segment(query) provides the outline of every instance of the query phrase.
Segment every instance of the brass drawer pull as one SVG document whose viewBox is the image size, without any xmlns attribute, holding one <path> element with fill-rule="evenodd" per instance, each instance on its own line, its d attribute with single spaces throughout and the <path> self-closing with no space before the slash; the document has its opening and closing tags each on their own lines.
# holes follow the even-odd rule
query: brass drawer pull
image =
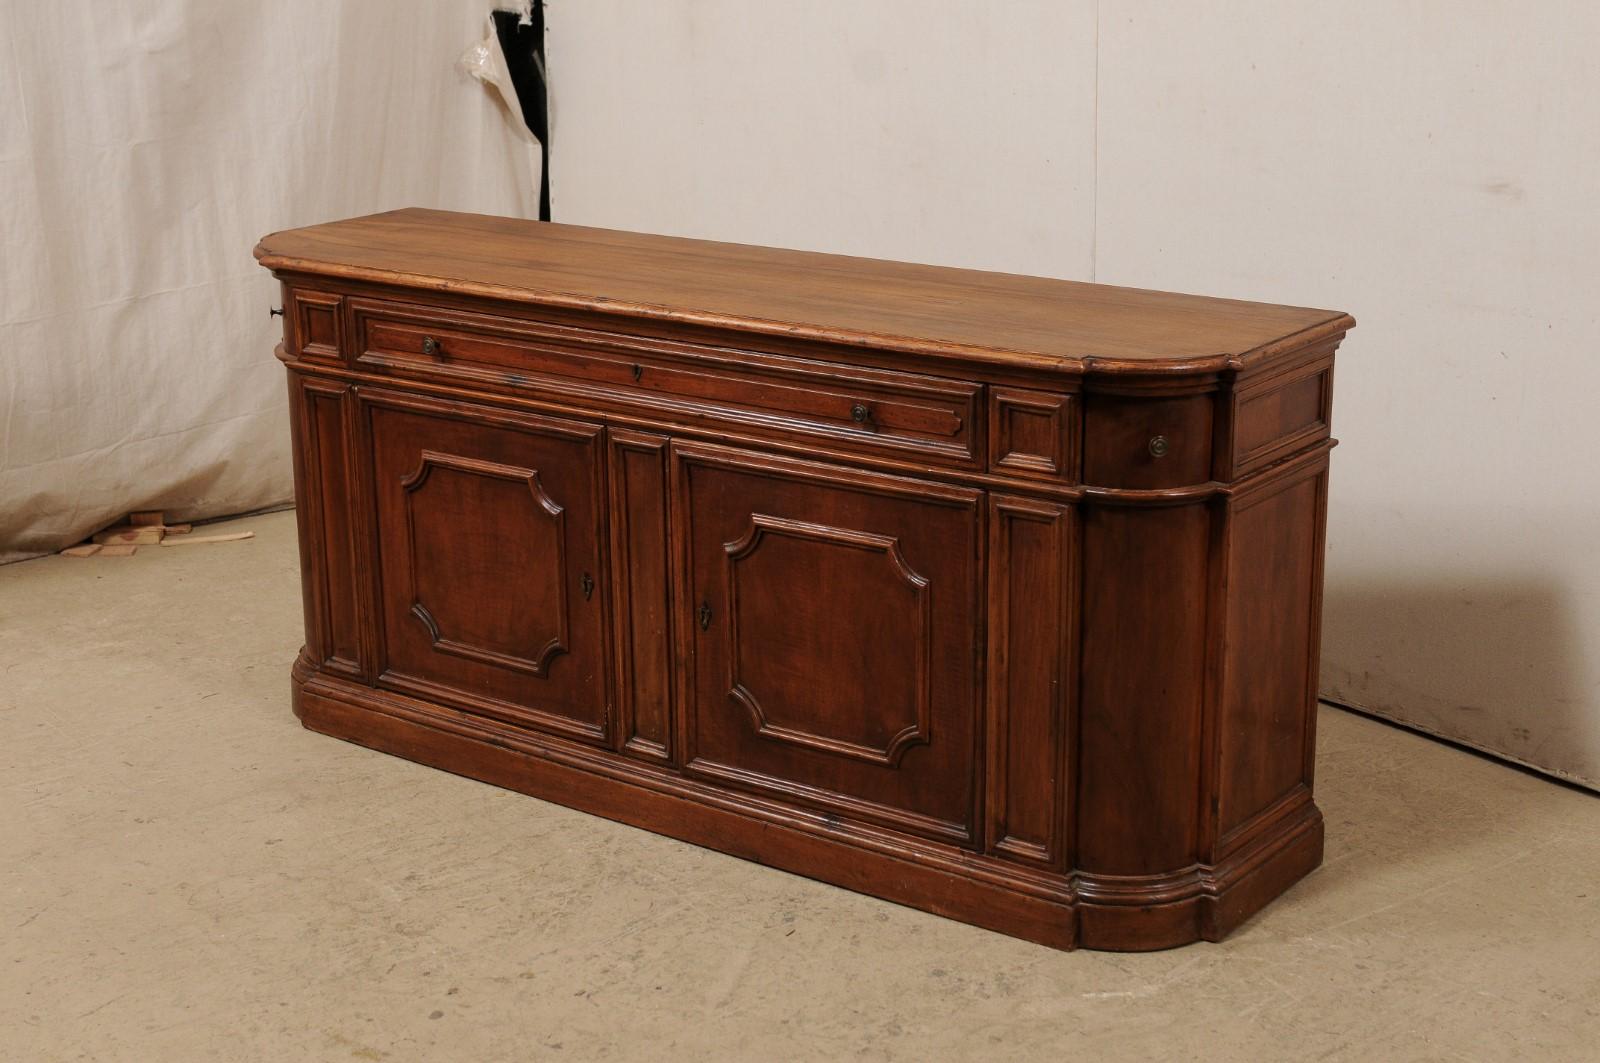
<svg viewBox="0 0 1600 1063">
<path fill-rule="evenodd" d="M 1169 451 L 1169 442 L 1164 435 L 1155 435 L 1149 442 L 1148 448 L 1150 455 L 1158 459 L 1165 456 Z"/>
<path fill-rule="evenodd" d="M 441 355 L 443 352 L 442 342 L 434 337 L 430 336 L 425 336 L 422 342 L 422 353 L 427 356 L 432 356 Z"/>
<path fill-rule="evenodd" d="M 870 410 L 865 404 L 857 403 L 851 408 L 851 419 L 858 424 L 866 424 L 870 418 Z"/>
</svg>

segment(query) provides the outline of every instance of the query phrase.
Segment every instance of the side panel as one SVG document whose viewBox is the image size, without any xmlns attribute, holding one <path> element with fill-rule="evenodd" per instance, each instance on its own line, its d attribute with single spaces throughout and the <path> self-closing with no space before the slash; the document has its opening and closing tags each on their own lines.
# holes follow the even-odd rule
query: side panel
<svg viewBox="0 0 1600 1063">
<path fill-rule="evenodd" d="M 1189 504 L 1166 507 L 1086 506 L 1083 521 L 1083 586 L 1077 868 L 1096 875 L 1135 876 L 1173 872 L 1194 863 L 1198 847 L 1202 713 L 1204 699 L 1206 590 L 1211 521 L 1207 505 Z"/>
<path fill-rule="evenodd" d="M 611 565 L 615 609 L 620 743 L 625 751 L 654 761 L 671 761 L 672 670 L 670 632 L 670 577 L 667 505 L 667 440 L 664 436 L 613 429 L 609 432 Z"/>
<path fill-rule="evenodd" d="M 989 507 L 989 575 L 987 645 L 988 788 L 986 797 L 991 851 L 1052 870 L 1063 870 L 1071 820 L 1070 738 L 1073 734 L 1077 591 L 1076 514 L 1072 507 L 1022 497 L 993 495 Z"/>
<path fill-rule="evenodd" d="M 1237 384 L 1232 396 L 1231 415 L 1234 430 L 1229 450 L 1230 460 L 1224 463 L 1223 476 L 1234 480 L 1328 437 L 1330 432 L 1333 364 L 1332 345 L 1316 348 L 1302 363 L 1250 378 Z"/>
<path fill-rule="evenodd" d="M 1315 645 L 1322 549 L 1319 529 L 1327 482 L 1324 461 L 1250 493 L 1233 504 L 1226 557 L 1228 593 L 1226 608 L 1222 688 L 1219 703 L 1218 827 L 1225 852 L 1230 834 L 1310 784 L 1308 748 L 1311 740 L 1315 708 Z"/>
<path fill-rule="evenodd" d="M 294 290 L 289 293 L 288 303 L 291 313 L 288 325 L 293 347 L 301 357 L 339 361 L 343 359 L 343 300 L 341 296 L 316 291 Z"/>
<path fill-rule="evenodd" d="M 354 538 L 347 456 L 348 385 L 290 374 L 291 408 L 296 436 L 297 518 L 301 529 L 303 593 L 305 599 L 308 650 L 318 663 L 354 675 L 360 667 Z"/>
</svg>

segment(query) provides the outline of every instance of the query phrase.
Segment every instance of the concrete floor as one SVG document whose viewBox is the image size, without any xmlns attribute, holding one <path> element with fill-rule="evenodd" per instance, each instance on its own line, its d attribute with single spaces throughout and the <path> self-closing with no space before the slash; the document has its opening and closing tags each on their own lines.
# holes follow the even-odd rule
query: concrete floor
<svg viewBox="0 0 1600 1063">
<path fill-rule="evenodd" d="M 233 522 L 258 534 L 247 543 L 143 550 L 133 559 L 40 559 L 0 569 L 0 1060 L 732 1060 L 1143 1059 L 1600 1060 L 1600 800 L 1336 710 L 1324 710 L 1318 784 L 1329 833 L 1327 864 L 1226 942 L 1149 955 L 1064 954 L 790 876 L 301 731 L 288 708 L 288 667 L 299 644 L 300 611 L 292 513 Z"/>
</svg>

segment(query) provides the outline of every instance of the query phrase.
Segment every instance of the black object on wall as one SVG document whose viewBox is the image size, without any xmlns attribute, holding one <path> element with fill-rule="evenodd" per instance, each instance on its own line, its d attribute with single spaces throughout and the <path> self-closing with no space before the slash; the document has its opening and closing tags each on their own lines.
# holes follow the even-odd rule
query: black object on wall
<svg viewBox="0 0 1600 1063">
<path fill-rule="evenodd" d="M 539 221 L 551 221 L 549 159 L 550 155 L 548 91 L 545 56 L 545 0 L 532 0 L 529 20 L 525 22 L 518 11 L 493 11 L 493 18 L 498 40 L 517 96 L 524 121 L 541 146 L 541 176 L 539 196 Z"/>
</svg>

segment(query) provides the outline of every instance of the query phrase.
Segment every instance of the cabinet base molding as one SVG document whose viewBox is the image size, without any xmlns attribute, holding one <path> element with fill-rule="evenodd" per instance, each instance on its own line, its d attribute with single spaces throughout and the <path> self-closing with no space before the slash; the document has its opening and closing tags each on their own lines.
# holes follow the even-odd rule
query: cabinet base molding
<svg viewBox="0 0 1600 1063">
<path fill-rule="evenodd" d="M 758 863 L 1055 948 L 1153 952 L 1202 940 L 1219 941 L 1320 864 L 1323 856 L 1323 819 L 1309 795 L 1284 809 L 1216 866 L 1196 866 L 1173 874 L 1137 877 L 1051 876 L 953 847 L 912 843 L 901 835 L 842 824 L 686 780 L 669 772 L 385 690 L 321 671 L 302 654 L 292 672 L 293 710 L 308 730 Z"/>
</svg>

